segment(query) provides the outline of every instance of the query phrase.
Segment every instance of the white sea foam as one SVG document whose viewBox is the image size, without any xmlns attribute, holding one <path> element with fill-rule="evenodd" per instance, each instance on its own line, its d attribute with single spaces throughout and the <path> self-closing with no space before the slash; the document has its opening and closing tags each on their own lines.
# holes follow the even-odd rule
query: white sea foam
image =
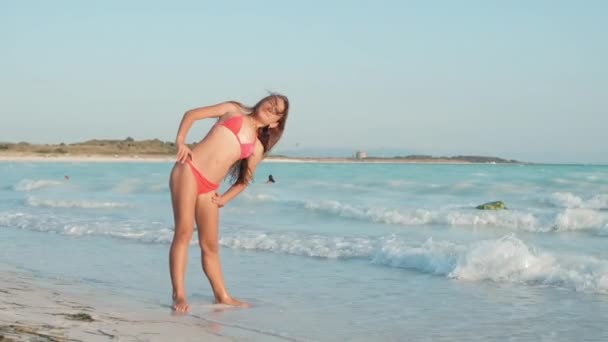
<svg viewBox="0 0 608 342">
<path fill-rule="evenodd" d="M 330 237 L 318 235 L 310 235 L 304 236 L 294 233 L 276 233 L 254 232 L 242 231 L 235 235 L 223 236 L 220 240 L 220 244 L 225 247 L 250 250 L 258 250 L 278 253 L 316 257 L 331 258 L 342 258 L 365 257 L 369 255 L 373 248 L 373 241 L 367 238 L 353 237 Z"/>
<path fill-rule="evenodd" d="M 479 211 L 472 209 L 468 211 L 449 210 L 403 209 L 375 208 L 376 207 L 367 208 L 345 204 L 337 201 L 308 201 L 303 205 L 307 209 L 353 219 L 382 223 L 408 226 L 412 225 L 443 224 L 453 226 L 493 226 L 532 231 L 543 231 L 550 230 L 550 228 L 540 228 L 537 220 L 532 214 L 510 210 L 506 211 Z"/>
<path fill-rule="evenodd" d="M 27 197 L 26 202 L 27 206 L 37 207 L 60 208 L 83 208 L 90 209 L 113 208 L 125 208 L 132 207 L 132 205 L 127 203 L 114 202 L 110 201 L 106 202 L 97 201 L 81 200 L 72 200 L 50 199 L 43 199 L 31 196 L 33 197 Z"/>
<path fill-rule="evenodd" d="M 15 212 L 17 213 L 4 213 L 0 214 L 0 227 L 15 228 L 26 230 L 74 236 L 109 236 L 150 243 L 170 243 L 173 235 L 173 229 L 166 227 L 159 226 L 159 223 L 141 222 L 126 221 L 120 222 L 116 222 L 105 219 L 85 220 L 52 215 L 35 215 L 27 213 Z"/>
<path fill-rule="evenodd" d="M 580 258 L 564 256 L 559 259 L 549 253 L 539 251 L 513 236 L 507 236 L 499 239 L 482 241 L 467 245 L 460 245 L 449 242 L 430 239 L 420 246 L 409 246 L 398 239 L 388 240 L 373 258 L 374 263 L 416 270 L 462 280 L 473 281 L 489 280 L 499 282 L 507 282 L 560 287 L 578 291 L 585 291 L 608 294 L 608 263 L 604 260 L 588 257 Z"/>
<path fill-rule="evenodd" d="M 528 245 L 513 235 L 466 244 L 457 244 L 450 241 L 437 241 L 431 238 L 420 244 L 403 237 L 329 236 L 296 232 L 266 232 L 227 228 L 219 241 L 222 246 L 229 248 L 311 257 L 334 259 L 356 258 L 366 260 L 378 265 L 408 269 L 466 281 L 494 281 L 559 287 L 571 290 L 608 294 L 608 262 L 586 255 L 577 256 L 553 254 Z M 1 213 L 0 226 L 75 236 L 99 235 L 150 243 L 170 244 L 173 234 L 173 228 L 157 226 L 150 229 L 150 224 L 145 222 L 80 221 L 51 216 L 42 217 L 23 213 Z M 197 244 L 195 234 L 191 244 Z"/>
<path fill-rule="evenodd" d="M 600 229 L 608 223 L 608 213 L 599 212 L 589 209 L 567 209 L 557 215 L 555 222 L 555 226 L 557 230 L 565 231 L 568 230 L 577 230 Z"/>
<path fill-rule="evenodd" d="M 600 212 L 587 209 L 567 209 L 562 212 L 542 215 L 524 211 L 516 210 L 484 211 L 473 209 L 467 209 L 460 206 L 447 206 L 435 210 L 417 208 L 413 209 L 409 208 L 401 209 L 378 207 L 366 207 L 347 204 L 337 201 L 323 200 L 325 201 L 306 201 L 302 203 L 305 209 L 329 215 L 334 215 L 350 219 L 380 223 L 408 226 L 433 225 L 488 227 L 492 227 L 533 232 L 545 232 L 571 230 L 585 230 L 596 231 L 603 228 L 608 221 L 608 213 Z"/>
<path fill-rule="evenodd" d="M 556 192 L 551 195 L 546 201 L 550 204 L 557 207 L 570 208 L 581 208 L 599 210 L 608 210 L 608 194 L 599 194 L 587 199 L 577 196 L 570 192 Z"/>
<path fill-rule="evenodd" d="M 512 229 L 517 230 L 544 232 L 550 230 L 550 228 L 542 224 L 533 214 L 529 213 L 511 210 L 505 211 L 484 211 L 462 212 L 456 211 L 447 213 L 445 219 L 447 224 L 453 226 L 488 226 Z"/>
<path fill-rule="evenodd" d="M 257 194 L 243 193 L 241 197 L 243 199 L 253 202 L 268 202 L 277 201 L 278 199 L 277 197 L 272 195 L 266 194 Z"/>
<path fill-rule="evenodd" d="M 303 203 L 306 209 L 348 218 L 390 224 L 415 225 L 421 225 L 433 222 L 437 220 L 435 213 L 428 210 L 418 209 L 411 211 L 401 211 L 382 208 L 366 208 L 342 203 L 338 201 L 307 201 Z"/>
<path fill-rule="evenodd" d="M 61 185 L 65 182 L 53 180 L 39 180 L 23 179 L 14 186 L 14 191 L 31 191 L 43 188 Z"/>
</svg>

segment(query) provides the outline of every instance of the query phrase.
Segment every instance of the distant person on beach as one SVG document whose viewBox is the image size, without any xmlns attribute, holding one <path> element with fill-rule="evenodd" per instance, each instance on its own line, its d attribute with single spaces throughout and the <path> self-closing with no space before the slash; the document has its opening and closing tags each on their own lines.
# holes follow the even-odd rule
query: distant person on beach
<svg viewBox="0 0 608 342">
<path fill-rule="evenodd" d="M 244 307 L 249 307 L 247 303 L 232 298 L 225 287 L 220 263 L 218 234 L 219 224 L 219 209 L 225 205 L 243 191 L 251 181 L 257 165 L 271 150 L 281 137 L 284 131 L 289 109 L 289 102 L 286 96 L 274 93 L 262 99 L 253 107 L 247 107 L 237 102 L 231 101 L 187 111 L 182 118 L 176 138 L 177 159 L 170 176 L 170 186 L 175 225 L 169 260 L 172 285 L 173 309 L 178 312 L 186 312 L 190 309 L 186 299 L 184 279 L 186 271 L 189 245 L 193 234 L 193 223 L 196 222 L 201 253 L 203 270 L 211 285 L 216 303 Z M 206 118 L 218 118 L 217 123 L 212 127 L 204 138 L 191 149 L 185 143 L 187 134 L 194 122 Z M 234 181 L 230 188 L 221 195 L 217 191 L 220 182 L 230 173 Z"/>
<path fill-rule="evenodd" d="M 268 179 L 266 183 L 275 183 L 275 180 L 273 176 L 271 175 L 273 174 L 269 174 Z"/>
</svg>

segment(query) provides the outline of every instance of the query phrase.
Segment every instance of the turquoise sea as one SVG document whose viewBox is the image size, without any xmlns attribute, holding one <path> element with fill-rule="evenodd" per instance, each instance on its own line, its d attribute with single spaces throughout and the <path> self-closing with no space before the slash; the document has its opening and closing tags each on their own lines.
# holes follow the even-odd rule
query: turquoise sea
<svg viewBox="0 0 608 342">
<path fill-rule="evenodd" d="M 255 182 L 238 198 L 221 209 L 221 254 L 225 279 L 231 294 L 254 304 L 250 309 L 211 310 L 212 294 L 200 267 L 200 253 L 194 234 L 186 283 L 194 317 L 256 333 L 242 338 L 248 340 L 283 339 L 301 341 L 393 341 L 416 340 L 451 341 L 607 341 L 608 332 L 608 166 L 572 165 L 489 165 L 270 163 L 260 165 Z M 170 162 L 0 162 L 0 262 L 36 274 L 43 279 L 60 279 L 166 307 L 170 305 L 171 288 L 168 270 L 168 251 L 174 227 L 167 180 L 172 166 Z M 479 203 L 503 200 L 509 209 L 501 211 L 474 210 Z M 277 181 L 274 185 L 264 182 L 270 173 Z"/>
</svg>

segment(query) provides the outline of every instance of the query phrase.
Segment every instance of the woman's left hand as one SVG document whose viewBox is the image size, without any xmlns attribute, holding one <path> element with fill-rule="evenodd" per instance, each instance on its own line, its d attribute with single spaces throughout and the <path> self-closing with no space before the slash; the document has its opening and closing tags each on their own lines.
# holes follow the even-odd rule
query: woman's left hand
<svg viewBox="0 0 608 342">
<path fill-rule="evenodd" d="M 213 203 L 217 204 L 219 208 L 223 207 L 226 203 L 224 202 L 223 198 L 220 194 L 216 192 L 211 199 Z"/>
</svg>

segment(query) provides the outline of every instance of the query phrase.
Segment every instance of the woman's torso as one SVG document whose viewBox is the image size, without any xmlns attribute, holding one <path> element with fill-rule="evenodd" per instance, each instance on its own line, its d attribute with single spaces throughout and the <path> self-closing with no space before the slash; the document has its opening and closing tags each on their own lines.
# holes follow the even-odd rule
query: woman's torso
<svg viewBox="0 0 608 342">
<path fill-rule="evenodd" d="M 227 114 L 219 119 L 217 123 L 211 128 L 207 134 L 192 150 L 192 161 L 200 172 L 208 179 L 213 182 L 219 183 L 227 174 L 234 163 L 243 157 L 247 157 L 251 154 L 257 143 L 256 130 L 251 125 L 248 117 L 238 113 Z M 240 125 L 238 120 L 243 120 Z"/>
</svg>

